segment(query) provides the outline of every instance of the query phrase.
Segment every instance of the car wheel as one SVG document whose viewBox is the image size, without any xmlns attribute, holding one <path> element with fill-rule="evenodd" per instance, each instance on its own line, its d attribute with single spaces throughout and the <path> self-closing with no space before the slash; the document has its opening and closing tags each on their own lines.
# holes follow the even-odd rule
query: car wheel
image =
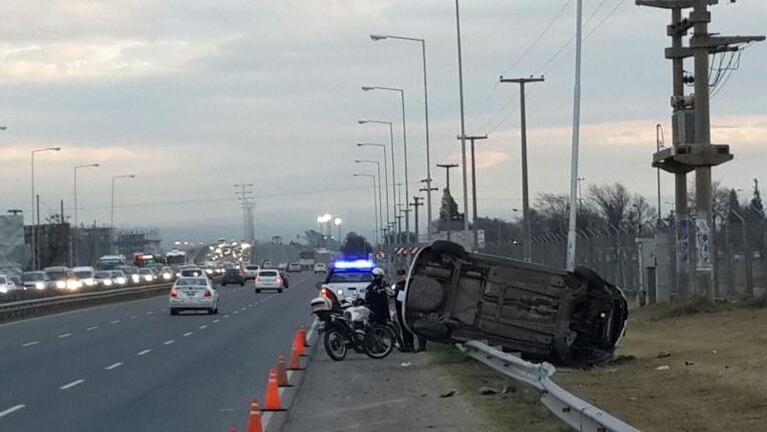
<svg viewBox="0 0 767 432">
<path fill-rule="evenodd" d="M 213 311 L 213 314 L 217 315 L 219 312 L 218 306 L 217 304 Z"/>
<path fill-rule="evenodd" d="M 214 312 L 214 308 L 208 308 L 207 311 L 209 315 L 212 315 Z"/>
<path fill-rule="evenodd" d="M 461 258 L 466 256 L 466 250 L 459 244 L 447 241 L 437 240 L 432 244 L 431 248 L 431 252 L 437 254 L 444 254 L 453 255 L 457 257 Z"/>
<path fill-rule="evenodd" d="M 170 315 L 178 315 L 179 311 L 178 310 L 174 308 L 170 308 Z"/>
<path fill-rule="evenodd" d="M 221 286 L 224 287 L 227 285 L 225 282 L 222 282 Z"/>
<path fill-rule="evenodd" d="M 240 285 L 241 287 L 245 285 L 245 283 L 244 282 L 240 282 Z"/>
<path fill-rule="evenodd" d="M 283 293 L 283 289 L 278 289 L 278 293 Z"/>
<path fill-rule="evenodd" d="M 255 294 L 259 294 L 261 291 L 260 289 L 255 289 Z"/>
</svg>

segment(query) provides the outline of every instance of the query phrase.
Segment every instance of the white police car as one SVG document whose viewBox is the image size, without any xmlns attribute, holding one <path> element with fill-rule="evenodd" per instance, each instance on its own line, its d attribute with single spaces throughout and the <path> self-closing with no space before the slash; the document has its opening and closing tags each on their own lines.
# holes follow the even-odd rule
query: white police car
<svg viewBox="0 0 767 432">
<path fill-rule="evenodd" d="M 350 298 L 348 299 L 364 298 L 366 288 L 373 280 L 371 272 L 376 265 L 372 260 L 347 260 L 337 261 L 332 264 L 323 283 L 318 283 L 318 289 L 325 288 L 332 291 L 339 299 Z"/>
</svg>

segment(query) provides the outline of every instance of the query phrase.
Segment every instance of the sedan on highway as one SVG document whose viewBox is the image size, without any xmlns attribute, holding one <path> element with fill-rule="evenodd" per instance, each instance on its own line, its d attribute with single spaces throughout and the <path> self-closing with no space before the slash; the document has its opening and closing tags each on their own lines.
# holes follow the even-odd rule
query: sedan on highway
<svg viewBox="0 0 767 432">
<path fill-rule="evenodd" d="M 176 281 L 171 289 L 169 299 L 169 309 L 171 315 L 177 315 L 180 311 L 189 310 L 202 310 L 206 311 L 210 314 L 218 314 L 218 307 L 219 295 L 210 282 L 209 278 L 202 276 L 196 277 L 181 277 Z"/>
<path fill-rule="evenodd" d="M 14 283 L 8 276 L 4 275 L 0 275 L 0 294 L 6 294 L 17 289 L 16 285 Z"/>
<path fill-rule="evenodd" d="M 266 290 L 277 291 L 278 293 L 282 293 L 284 288 L 284 281 L 277 270 L 259 270 L 258 274 L 255 279 L 255 293 L 257 294 Z"/>
<path fill-rule="evenodd" d="M 72 269 L 72 270 L 83 285 L 87 287 L 93 287 L 97 284 L 94 276 L 95 272 L 94 268 L 89 266 L 85 266 L 83 267 L 76 267 Z"/>
<path fill-rule="evenodd" d="M 302 267 L 300 263 L 296 262 L 290 262 L 288 266 L 287 271 L 291 273 L 294 272 L 299 272 L 299 274 L 302 270 Z"/>
<path fill-rule="evenodd" d="M 248 280 L 254 279 L 257 275 L 259 270 L 259 266 L 254 264 L 249 264 L 245 266 L 245 279 Z"/>
<path fill-rule="evenodd" d="M 72 271 L 67 267 L 61 266 L 45 267 L 44 272 L 48 275 L 49 279 L 53 281 L 55 288 L 59 290 L 76 291 L 82 288 L 82 283 Z"/>
<path fill-rule="evenodd" d="M 154 271 L 150 268 L 142 268 L 138 270 L 138 273 L 140 277 L 142 282 L 153 282 L 157 277 Z"/>
<path fill-rule="evenodd" d="M 113 279 L 115 285 L 119 286 L 123 286 L 127 285 L 128 281 L 128 279 L 125 273 L 121 270 L 113 270 L 109 272 L 111 275 Z"/>
<path fill-rule="evenodd" d="M 94 275 L 94 279 L 97 285 L 97 286 L 105 288 L 110 288 L 116 285 L 114 277 L 112 276 L 112 272 L 108 271 L 97 271 Z"/>
<path fill-rule="evenodd" d="M 315 263 L 313 267 L 313 270 L 315 274 L 318 273 L 327 273 L 327 265 L 324 263 Z"/>
<path fill-rule="evenodd" d="M 36 290 L 41 291 L 47 288 L 51 287 L 51 282 L 47 275 L 44 271 L 31 271 L 22 273 L 21 277 L 24 290 Z"/>
</svg>

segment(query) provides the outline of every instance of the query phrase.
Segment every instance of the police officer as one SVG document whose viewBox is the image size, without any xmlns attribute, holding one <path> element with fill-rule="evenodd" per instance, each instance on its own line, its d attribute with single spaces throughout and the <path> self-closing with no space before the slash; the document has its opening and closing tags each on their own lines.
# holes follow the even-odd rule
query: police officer
<svg viewBox="0 0 767 432">
<path fill-rule="evenodd" d="M 404 293 L 406 282 L 406 271 L 400 268 L 397 272 L 397 282 L 394 291 L 396 313 L 402 337 L 403 344 L 402 351 L 405 352 L 411 352 L 415 351 L 413 334 L 406 328 L 404 318 L 402 311 L 402 307 L 404 298 Z"/>
<path fill-rule="evenodd" d="M 375 323 L 386 324 L 389 318 L 389 313 L 388 298 L 386 292 L 386 283 L 384 279 L 385 273 L 383 269 L 377 267 L 372 270 L 373 281 L 367 286 L 365 296 L 365 302 L 367 303 L 374 315 L 373 320 Z"/>
</svg>

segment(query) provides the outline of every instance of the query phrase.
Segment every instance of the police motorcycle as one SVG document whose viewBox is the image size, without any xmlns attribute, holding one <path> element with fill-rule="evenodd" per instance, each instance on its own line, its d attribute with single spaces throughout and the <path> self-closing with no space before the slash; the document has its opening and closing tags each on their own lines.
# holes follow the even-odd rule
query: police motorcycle
<svg viewBox="0 0 767 432">
<path fill-rule="evenodd" d="M 374 324 L 371 320 L 373 313 L 365 304 L 364 300 L 347 298 L 341 299 L 330 289 L 322 288 L 320 296 L 311 301 L 312 312 L 324 325 L 324 346 L 329 357 L 336 361 L 343 361 L 349 349 L 353 349 L 374 359 L 383 359 L 393 351 L 396 341 L 396 336 L 389 326 Z"/>
</svg>

